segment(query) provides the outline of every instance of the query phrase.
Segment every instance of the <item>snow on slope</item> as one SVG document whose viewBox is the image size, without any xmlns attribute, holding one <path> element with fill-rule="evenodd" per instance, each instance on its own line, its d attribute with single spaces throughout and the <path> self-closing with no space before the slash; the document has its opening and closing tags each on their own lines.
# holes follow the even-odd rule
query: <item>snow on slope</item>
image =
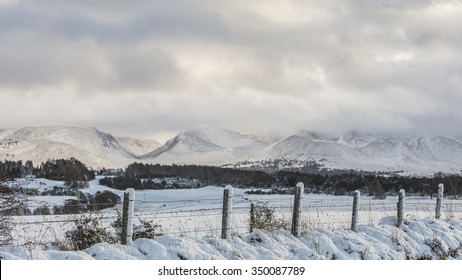
<svg viewBox="0 0 462 280">
<path fill-rule="evenodd" d="M 295 159 L 305 161 L 315 161 L 322 164 L 326 167 L 336 169 L 353 169 L 373 171 L 398 171 L 403 170 L 409 173 L 433 174 L 438 171 L 453 172 L 460 172 L 462 163 L 462 144 L 457 138 L 439 137 L 391 137 L 353 132 L 338 137 L 303 131 L 284 138 L 266 147 L 250 159 L 254 162 L 275 160 L 280 158 L 289 159 Z"/>
<path fill-rule="evenodd" d="M 362 259 L 371 260 L 440 259 L 462 259 L 462 221 L 451 219 L 443 221 L 428 218 L 421 220 L 406 220 L 404 225 L 398 229 L 394 224 L 393 218 L 383 220 L 381 224 L 373 226 L 358 226 L 358 233 L 348 230 L 312 229 L 296 238 L 288 232 L 283 230 L 271 232 L 256 230 L 255 232 L 233 237 L 229 240 L 224 240 L 214 237 L 205 237 L 197 239 L 185 237 L 161 236 L 151 239 L 137 239 L 130 245 L 100 243 L 82 251 L 68 252 L 27 247 L 0 247 L 0 257 L 7 260 L 24 259 L 44 260 L 49 259 L 60 260 L 64 259 L 133 260 L 178 260 L 182 259 L 195 260 L 217 260 L 221 259 L 238 260 L 289 260 L 346 259 L 358 260 Z"/>
<path fill-rule="evenodd" d="M 142 157 L 147 161 L 166 164 L 174 163 L 179 164 L 203 164 L 222 165 L 231 162 L 245 160 L 251 156 L 254 152 L 268 143 L 240 133 L 224 129 L 214 128 L 199 128 L 179 133 L 176 137 L 170 140 L 164 145 L 150 153 Z"/>
<path fill-rule="evenodd" d="M 439 160 L 447 161 L 462 164 L 462 157 L 461 159 L 462 151 L 462 142 L 459 141 L 453 138 L 444 137 L 438 136 L 440 137 L 431 137 L 424 139 L 425 143 L 430 149 L 433 156 Z"/>
<path fill-rule="evenodd" d="M 340 144 L 335 140 L 322 140 L 310 137 L 312 135 L 299 135 L 290 136 L 281 140 L 276 143 L 260 157 L 267 160 L 282 158 L 302 160 L 315 160 L 319 162 L 326 162 L 326 161 L 334 166 L 345 168 L 347 166 L 358 166 L 358 163 L 364 162 L 367 159 L 364 154 L 349 146 Z"/>
<path fill-rule="evenodd" d="M 148 153 L 160 147 L 161 145 L 160 143 L 155 140 L 147 139 L 139 139 L 131 137 L 116 137 L 116 139 L 120 146 L 124 148 L 125 150 L 138 157 Z"/>
<path fill-rule="evenodd" d="M 381 135 L 366 134 L 358 132 L 350 132 L 341 136 L 329 135 L 307 131 L 303 131 L 280 138 L 271 140 L 245 135 L 225 129 L 206 127 L 184 131 L 161 146 L 156 141 L 144 141 L 131 138 L 117 138 L 93 128 L 43 127 L 35 128 L 28 128 L 0 130 L 0 160 L 31 160 L 36 164 L 51 158 L 64 158 L 75 157 L 93 168 L 104 167 L 124 167 L 133 162 L 138 161 L 147 163 L 174 164 L 232 165 L 238 167 L 246 162 L 254 162 L 262 166 L 272 160 L 295 160 L 301 162 L 314 161 L 332 169 L 352 169 L 372 171 L 404 171 L 404 173 L 433 174 L 440 171 L 447 172 L 460 172 L 462 164 L 462 136 L 450 137 L 437 136 L 431 137 L 388 137 Z"/>
<path fill-rule="evenodd" d="M 364 147 L 359 150 L 366 154 L 379 163 L 378 168 L 388 163 L 394 165 L 396 169 L 421 171 L 426 170 L 430 172 L 442 171 L 459 172 L 462 164 L 462 143 L 453 138 L 443 137 L 410 137 L 406 138 L 378 138 L 370 142 Z"/>
<path fill-rule="evenodd" d="M 129 163 L 133 162 L 133 157 L 125 149 L 121 147 L 115 138 L 109 134 L 100 131 L 95 128 L 86 128 L 64 127 L 48 126 L 50 127 L 26 127 L 18 129 L 11 129 L 3 131 L 0 135 L 0 142 L 5 143 L 13 142 L 14 144 L 4 148 L 2 146 L 1 156 L 7 153 L 15 156 L 7 159 L 22 160 L 31 160 L 36 164 L 51 159 L 75 157 L 88 166 L 95 168 L 104 167 L 122 167 Z"/>
</svg>

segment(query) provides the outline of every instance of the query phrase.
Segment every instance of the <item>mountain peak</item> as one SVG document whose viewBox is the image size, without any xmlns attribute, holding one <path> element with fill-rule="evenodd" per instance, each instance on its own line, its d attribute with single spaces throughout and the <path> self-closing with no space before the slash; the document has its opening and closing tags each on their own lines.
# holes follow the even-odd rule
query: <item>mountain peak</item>
<svg viewBox="0 0 462 280">
<path fill-rule="evenodd" d="M 16 129 L 10 129 L 5 133 L 0 134 L 0 142 L 8 139 L 18 144 L 13 147 L 9 147 L 8 151 L 0 151 L 0 160 L 3 160 L 2 155 L 7 154 L 11 156 L 10 160 L 31 160 L 36 164 L 55 158 L 69 158 L 73 157 L 78 159 L 88 166 L 95 168 L 104 167 L 121 167 L 131 162 L 133 158 L 129 152 L 120 146 L 116 139 L 111 135 L 101 131 L 93 127 L 89 128 L 70 127 L 62 126 L 44 126 L 40 127 L 24 127 Z"/>
<path fill-rule="evenodd" d="M 282 159 L 317 162 L 327 168 L 338 169 L 352 169 L 372 171 L 391 171 L 404 170 L 410 172 L 432 174 L 438 172 L 459 172 L 462 164 L 462 136 L 450 137 L 437 136 L 431 137 L 391 137 L 352 131 L 338 136 L 306 130 L 291 134 L 287 137 L 275 139 L 264 139 L 217 127 L 199 127 L 183 131 L 162 145 L 154 141 L 146 141 L 128 137 L 117 138 L 94 127 L 85 128 L 56 126 L 46 126 L 44 127 L 25 127 L 17 129 L 0 129 L 0 160 L 32 160 L 36 165 L 51 158 L 77 158 L 90 167 L 123 167 L 135 161 L 141 161 L 146 163 L 223 165 L 240 163 Z"/>
</svg>

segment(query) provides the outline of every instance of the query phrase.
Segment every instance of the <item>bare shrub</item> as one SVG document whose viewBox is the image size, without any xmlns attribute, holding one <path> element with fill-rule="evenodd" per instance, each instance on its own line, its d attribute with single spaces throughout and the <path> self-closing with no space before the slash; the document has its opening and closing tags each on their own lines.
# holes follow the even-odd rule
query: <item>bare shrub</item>
<svg viewBox="0 0 462 280">
<path fill-rule="evenodd" d="M 43 206 L 41 206 L 34 209 L 32 213 L 34 215 L 51 215 L 51 211 L 49 207 L 45 205 Z"/>
<path fill-rule="evenodd" d="M 270 208 L 267 202 L 259 202 L 255 204 L 253 213 L 251 213 L 250 226 L 251 230 L 255 229 L 259 229 L 271 231 L 275 230 L 280 229 L 290 230 L 291 226 L 290 222 L 280 218 L 276 218 L 274 209 Z"/>
<path fill-rule="evenodd" d="M 74 228 L 66 232 L 66 240 L 71 250 L 82 250 L 90 247 L 95 244 L 105 242 L 109 243 L 113 243 L 117 240 L 112 233 L 102 226 L 97 218 L 89 216 L 80 216 L 74 220 Z"/>
<path fill-rule="evenodd" d="M 141 238 L 153 239 L 156 236 L 163 235 L 162 225 L 156 224 L 152 221 L 148 221 L 139 219 L 140 224 L 134 226 L 133 233 L 133 240 Z M 117 237 L 121 238 L 122 228 L 122 214 L 117 209 L 118 217 L 111 225 L 114 229 Z"/>
<path fill-rule="evenodd" d="M 158 236 L 162 235 L 162 226 L 158 224 L 155 224 L 151 221 L 147 221 L 139 219 L 141 224 L 134 227 L 133 241 L 139 238 L 145 238 L 152 239 L 156 236 Z"/>
<path fill-rule="evenodd" d="M 27 214 L 29 210 L 25 204 L 27 196 L 23 191 L 22 193 L 20 186 L 8 186 L 0 181 L 0 246 L 11 244 L 13 240 L 11 232 L 12 230 L 12 220 L 11 215 Z"/>
<path fill-rule="evenodd" d="M 77 214 L 86 212 L 86 207 L 81 204 L 79 200 L 73 199 L 68 199 L 64 201 L 64 205 L 62 206 L 55 206 L 53 210 L 53 211 L 55 215 L 64 214 Z"/>
</svg>

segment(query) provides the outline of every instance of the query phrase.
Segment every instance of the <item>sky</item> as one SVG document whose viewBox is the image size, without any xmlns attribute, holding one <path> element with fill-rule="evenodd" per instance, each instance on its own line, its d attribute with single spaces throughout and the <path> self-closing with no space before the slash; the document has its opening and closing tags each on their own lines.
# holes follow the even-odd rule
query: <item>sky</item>
<svg viewBox="0 0 462 280">
<path fill-rule="evenodd" d="M 180 131 L 202 126 L 222 127 L 246 133 L 288 133 L 302 129 L 339 134 L 351 130 L 370 132 L 439 135 L 461 134 L 462 109 L 462 1 L 389 0 L 327 1 L 288 0 L 282 1 L 264 0 L 177 0 L 129 1 L 123 0 L 81 1 L 50 0 L 32 1 L 0 0 L 0 128 L 54 125 L 95 127 L 115 135 L 164 140 Z"/>
</svg>

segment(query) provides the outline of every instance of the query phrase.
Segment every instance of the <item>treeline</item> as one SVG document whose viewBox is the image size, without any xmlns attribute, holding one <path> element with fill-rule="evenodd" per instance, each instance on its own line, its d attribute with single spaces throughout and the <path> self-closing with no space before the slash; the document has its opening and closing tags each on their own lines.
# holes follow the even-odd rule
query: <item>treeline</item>
<svg viewBox="0 0 462 280">
<path fill-rule="evenodd" d="M 24 163 L 21 161 L 0 161 L 0 180 L 3 181 L 30 175 L 34 175 L 39 178 L 44 178 L 54 180 L 64 181 L 67 186 L 77 188 L 85 187 L 88 181 L 95 178 L 95 172 L 87 167 L 81 162 L 73 157 L 69 159 L 64 159 L 48 160 L 47 162 L 43 163 L 36 167 L 34 167 L 32 161 L 27 161 Z"/>
<path fill-rule="evenodd" d="M 133 163 L 127 167 L 124 175 L 120 176 L 103 178 L 99 183 L 118 189 L 123 189 L 130 187 L 137 189 L 159 189 L 172 187 L 161 183 L 157 183 L 152 179 L 159 178 L 177 177 L 198 180 L 189 187 L 212 185 L 223 186 L 229 184 L 238 187 L 245 188 L 262 189 L 261 193 L 290 193 L 297 182 L 303 182 L 307 192 L 341 195 L 349 194 L 358 189 L 362 192 L 378 198 L 383 198 L 387 195 L 395 195 L 403 188 L 408 194 L 427 195 L 431 196 L 436 192 L 438 183 L 443 183 L 445 187 L 445 194 L 452 197 L 457 198 L 462 197 L 462 179 L 461 175 L 438 173 L 430 177 L 401 176 L 393 175 L 375 175 L 370 173 L 362 174 L 357 172 L 353 173 L 341 173 L 337 171 L 333 174 L 307 173 L 283 171 L 268 173 L 261 171 L 243 170 L 210 166 L 188 165 L 168 165 Z"/>
<path fill-rule="evenodd" d="M 6 160 L 8 161 L 0 161 L 0 181 L 6 180 L 10 180 L 16 178 L 22 177 L 33 174 L 33 166 L 32 161 L 26 161 L 23 165 L 23 161 L 10 161 Z"/>
<path fill-rule="evenodd" d="M 228 168 L 224 168 L 212 166 L 190 165 L 168 165 L 133 163 L 126 168 L 125 177 L 130 178 L 146 178 L 150 179 L 154 178 L 177 177 L 195 179 L 206 185 L 221 185 L 228 184 L 237 185 L 245 187 L 266 187 L 271 184 L 273 180 L 270 175 L 262 171 L 257 171 L 243 170 Z"/>
<path fill-rule="evenodd" d="M 404 189 L 408 194 L 433 196 L 437 191 L 438 184 L 443 183 L 445 187 L 445 195 L 454 198 L 460 198 L 462 195 L 462 176 L 455 174 L 449 174 L 437 173 L 432 176 L 426 177 L 387 175 L 378 175 L 368 174 L 366 175 L 354 173 L 337 174 L 331 175 L 327 174 L 323 175 L 319 174 L 309 174 L 294 172 L 279 172 L 275 174 L 279 181 L 288 182 L 288 185 L 292 185 L 297 182 L 303 182 L 307 191 L 317 193 L 324 193 L 338 195 L 350 194 L 356 190 L 360 190 L 362 192 L 378 198 L 384 198 L 388 195 L 397 195 L 400 189 Z"/>
<path fill-rule="evenodd" d="M 272 184 L 273 180 L 270 175 L 262 171 L 251 171 L 209 166 L 189 165 L 168 165 L 133 163 L 127 167 L 123 176 L 106 177 L 99 180 L 100 184 L 117 189 L 123 190 L 129 187 L 137 189 L 165 189 L 172 188 L 176 189 L 187 188 L 193 188 L 211 185 L 225 185 L 230 184 L 235 186 L 246 187 L 267 188 L 267 186 Z M 155 180 L 159 178 L 163 180 Z"/>
</svg>

